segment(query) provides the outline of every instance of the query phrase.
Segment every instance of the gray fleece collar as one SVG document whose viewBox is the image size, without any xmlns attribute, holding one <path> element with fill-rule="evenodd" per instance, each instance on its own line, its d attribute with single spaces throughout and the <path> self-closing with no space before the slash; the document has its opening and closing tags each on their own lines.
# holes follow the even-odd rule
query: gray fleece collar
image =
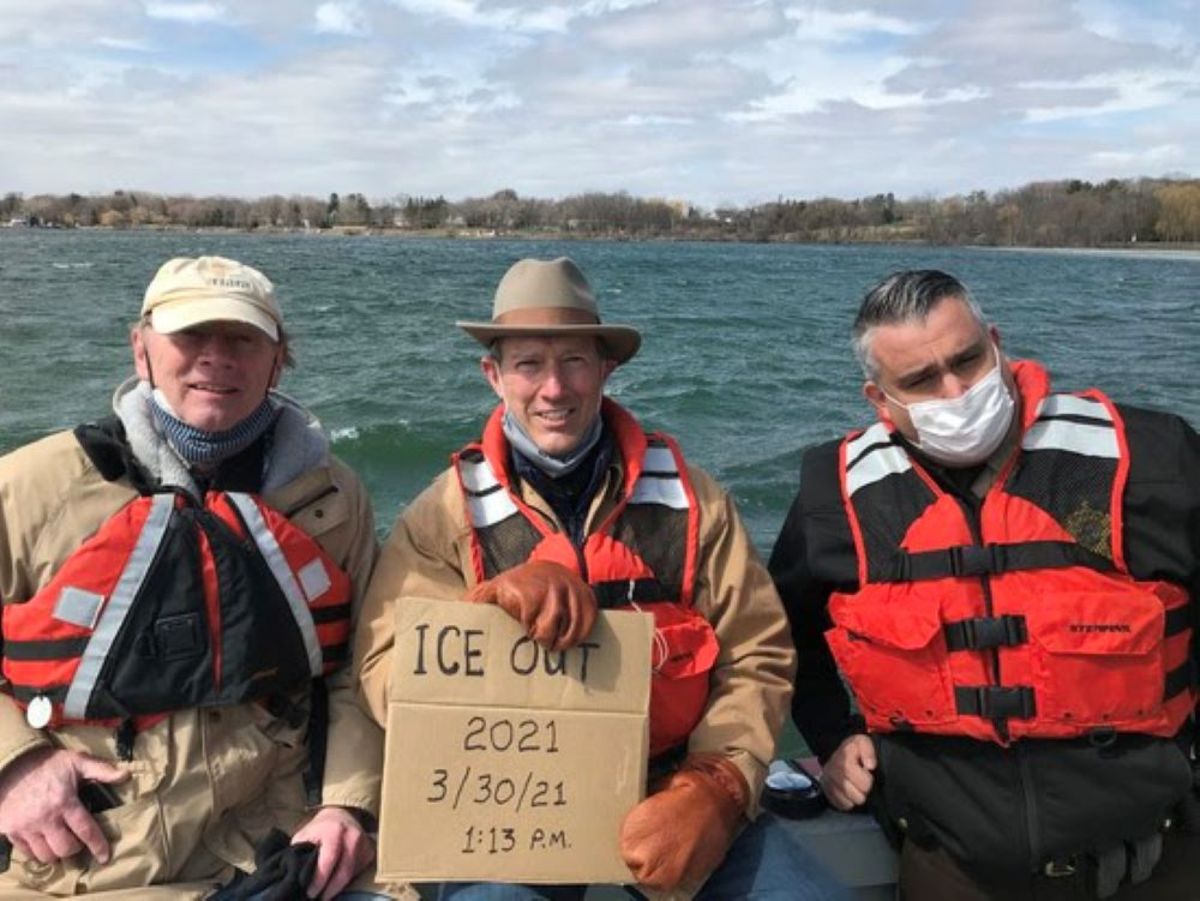
<svg viewBox="0 0 1200 901">
<path fill-rule="evenodd" d="M 148 382 L 131 377 L 117 387 L 113 397 L 113 409 L 124 425 L 128 442 L 136 458 L 163 487 L 179 487 L 194 495 L 198 493 L 198 487 L 187 465 L 166 441 L 151 411 L 152 390 Z M 266 494 L 284 486 L 311 470 L 328 464 L 330 453 L 329 441 L 316 418 L 293 399 L 278 391 L 270 391 L 269 400 L 280 408 L 265 465 L 262 493 Z"/>
</svg>

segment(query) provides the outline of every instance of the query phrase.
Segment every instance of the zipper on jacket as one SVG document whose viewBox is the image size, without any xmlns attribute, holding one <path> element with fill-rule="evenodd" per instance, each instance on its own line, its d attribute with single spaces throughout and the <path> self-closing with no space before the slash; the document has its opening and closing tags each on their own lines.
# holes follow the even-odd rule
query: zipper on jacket
<svg viewBox="0 0 1200 901">
<path fill-rule="evenodd" d="M 1018 742 L 1012 747 L 1017 759 L 1018 775 L 1021 787 L 1025 816 L 1025 824 L 1030 855 L 1031 868 L 1041 867 L 1041 853 L 1040 848 L 1041 840 L 1037 812 L 1037 799 L 1033 789 L 1032 768 L 1024 743 Z"/>
</svg>

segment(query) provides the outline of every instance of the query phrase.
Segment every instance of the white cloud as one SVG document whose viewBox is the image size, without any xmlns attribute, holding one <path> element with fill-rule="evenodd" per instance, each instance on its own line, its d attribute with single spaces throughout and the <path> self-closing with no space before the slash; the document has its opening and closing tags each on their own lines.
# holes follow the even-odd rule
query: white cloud
<svg viewBox="0 0 1200 901">
<path fill-rule="evenodd" d="M 148 0 L 145 5 L 146 14 L 150 18 L 195 25 L 196 24 L 219 23 L 226 21 L 227 13 L 224 7 L 218 4 L 203 2 L 170 3 L 159 0 Z"/>
<path fill-rule="evenodd" d="M 1173 21 L 1156 16 L 1147 8 L 1105 0 L 1077 0 L 1074 6 L 1083 18 L 1086 28 L 1097 35 L 1116 41 L 1142 41 L 1169 49 L 1185 48 L 1196 44 L 1196 27 L 1187 27 L 1182 21 Z M 1195 4 L 1184 4 L 1195 11 Z"/>
<path fill-rule="evenodd" d="M 716 0 L 664 0 L 660 3 L 623 10 L 598 22 L 589 28 L 589 35 L 602 48 L 611 52 L 635 53 L 662 52 L 673 54 L 692 53 L 715 49 L 724 49 L 748 39 L 764 40 L 778 34 L 785 21 L 774 4 L 759 2 L 720 2 Z"/>
<path fill-rule="evenodd" d="M 95 40 L 95 44 L 102 47 L 113 50 L 133 52 L 138 53 L 144 53 L 150 50 L 150 46 L 147 42 L 140 40 L 126 38 L 106 37 L 100 37 Z"/>
<path fill-rule="evenodd" d="M 368 33 L 367 21 L 360 4 L 357 0 L 346 0 L 346 2 L 323 2 L 316 8 L 314 29 L 319 33 L 327 33 L 348 36 L 362 36 Z"/>
<path fill-rule="evenodd" d="M 1136 150 L 1118 151 L 1099 151 L 1089 154 L 1088 159 L 1095 166 L 1105 169 L 1117 169 L 1123 172 L 1129 171 L 1142 172 L 1158 172 L 1162 167 L 1196 161 L 1188 159 L 1184 148 L 1177 144 L 1165 144 Z"/>
<path fill-rule="evenodd" d="M 892 16 L 883 16 L 869 10 L 838 11 L 814 6 L 795 7 L 786 8 L 783 15 L 797 23 L 797 36 L 801 39 L 819 42 L 840 43 L 856 40 L 864 36 L 878 33 L 902 36 L 920 34 L 927 27 L 916 21 Z"/>
<path fill-rule="evenodd" d="M 580 0 L 274 0 L 234 5 L 225 0 L 43 0 L 0 5 L 0 122 L 0 191 L 134 190 L 251 195 L 361 191 L 377 199 L 400 192 L 456 198 L 511 187 L 523 195 L 559 196 L 593 189 L 737 204 L 784 196 L 947 193 L 1018 186 L 1030 180 L 1077 176 L 1096 180 L 1192 168 L 1200 145 L 1200 61 L 1192 9 L 1177 1 L 1089 0 L 1074 4 L 1029 0 L 963 5 L 944 0 Z M 199 30 L 167 46 L 164 23 L 238 25 L 225 41 Z M 316 33 L 352 36 L 354 41 L 318 40 Z"/>
<path fill-rule="evenodd" d="M 1161 70 L 1149 69 L 1140 71 L 1118 70 L 1102 73 L 1071 81 L 1047 80 L 1022 82 L 1017 86 L 1033 91 L 1047 91 L 1058 97 L 1076 95 L 1087 103 L 1039 105 L 1034 100 L 1026 112 L 1025 120 L 1035 123 L 1051 122 L 1070 118 L 1103 116 L 1147 110 L 1187 101 L 1187 95 L 1200 96 L 1200 60 L 1189 70 Z"/>
</svg>

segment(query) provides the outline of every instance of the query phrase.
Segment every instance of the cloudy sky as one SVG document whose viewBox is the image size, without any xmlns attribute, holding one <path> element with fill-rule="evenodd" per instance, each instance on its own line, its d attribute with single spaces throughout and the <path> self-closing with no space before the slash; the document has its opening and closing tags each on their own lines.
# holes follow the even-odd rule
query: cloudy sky
<svg viewBox="0 0 1200 901">
<path fill-rule="evenodd" d="M 1200 0 L 879 0 L 581 0 L 574 2 L 471 0 L 0 0 L 0 191 L 104 193 L 118 188 L 228 195 L 363 193 L 375 201 L 412 193 L 460 199 L 510 187 L 525 196 L 556 197 L 591 189 L 689 200 L 702 205 L 756 203 L 777 197 L 854 197 L 890 191 L 901 197 L 1015 187 L 1032 180 L 1200 174 Z"/>
</svg>

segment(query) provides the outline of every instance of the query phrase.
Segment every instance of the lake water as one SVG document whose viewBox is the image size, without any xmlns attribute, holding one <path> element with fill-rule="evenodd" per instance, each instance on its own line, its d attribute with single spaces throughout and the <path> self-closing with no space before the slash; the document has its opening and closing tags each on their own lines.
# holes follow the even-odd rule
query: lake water
<svg viewBox="0 0 1200 901">
<path fill-rule="evenodd" d="M 175 255 L 222 254 L 261 268 L 277 285 L 299 362 L 282 387 L 309 405 L 333 435 L 336 452 L 360 472 L 372 494 L 381 529 L 447 462 L 447 454 L 475 435 L 495 399 L 478 370 L 479 347 L 452 324 L 458 318 L 490 318 L 491 291 L 507 266 L 520 257 L 570 255 L 582 266 L 597 291 L 605 320 L 634 324 L 644 333 L 643 351 L 610 380 L 611 395 L 632 408 L 644 424 L 676 433 L 688 455 L 733 490 L 759 549 L 767 553 L 795 491 L 800 449 L 870 421 L 848 342 L 848 329 L 864 290 L 896 268 L 946 268 L 971 286 L 1011 355 L 1040 357 L 1060 388 L 1102 387 L 1119 400 L 1172 410 L 1200 425 L 1200 254 L 1041 252 L 910 247 L 571 242 L 183 233 L 112 233 L 0 229 L 0 454 L 56 429 L 107 413 L 112 389 L 130 370 L 126 328 L 136 318 L 144 288 L 160 263 Z"/>
</svg>

